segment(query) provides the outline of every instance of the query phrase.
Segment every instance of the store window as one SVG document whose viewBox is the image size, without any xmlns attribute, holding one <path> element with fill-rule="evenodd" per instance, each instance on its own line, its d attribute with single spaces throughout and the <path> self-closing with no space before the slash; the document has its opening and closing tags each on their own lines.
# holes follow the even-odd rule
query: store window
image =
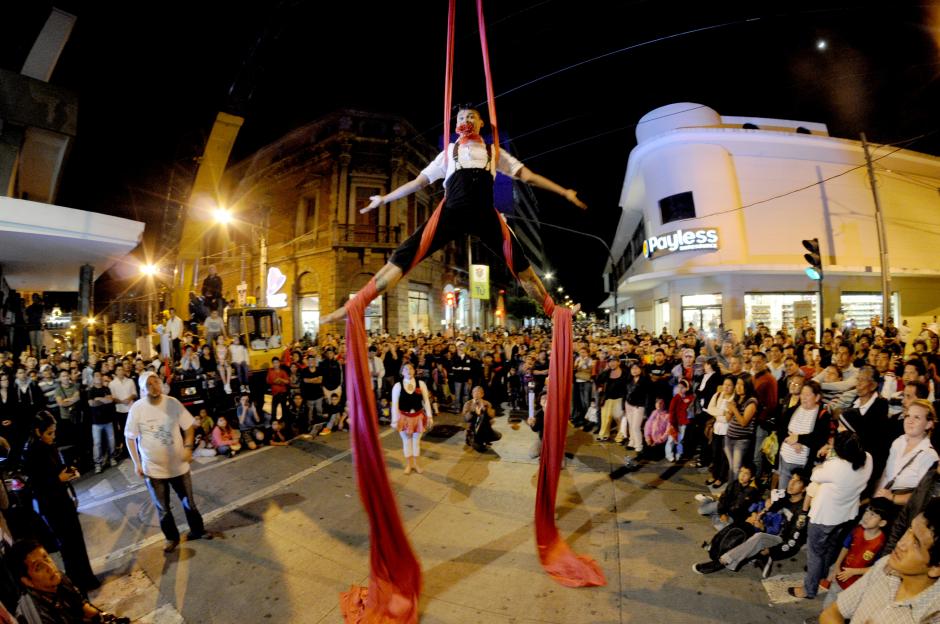
<svg viewBox="0 0 940 624">
<path fill-rule="evenodd" d="M 690 325 L 699 331 L 717 332 L 722 322 L 722 294 L 703 294 L 683 296 L 681 300 L 682 308 L 682 324 L 681 331 L 688 329 Z"/>
<path fill-rule="evenodd" d="M 413 331 L 430 332 L 429 294 L 427 290 L 408 290 L 409 314 L 409 328 Z"/>
<path fill-rule="evenodd" d="M 369 304 L 365 311 L 365 331 L 382 332 L 384 327 L 383 314 L 383 305 L 384 295 L 379 295 Z M 349 298 L 352 299 L 356 293 L 350 293 Z"/>
<path fill-rule="evenodd" d="M 883 314 L 881 293 L 842 293 L 840 303 L 844 325 L 862 328 L 870 326 L 871 318 L 876 316 L 880 318 Z M 899 303 L 898 292 L 891 294 L 891 315 L 897 322 L 899 319 Z M 882 323 L 886 319 L 881 319 Z"/>
<path fill-rule="evenodd" d="M 670 322 L 670 311 L 669 298 L 657 300 L 654 304 L 654 326 L 652 333 L 658 335 L 664 327 L 669 328 Z"/>
<path fill-rule="evenodd" d="M 673 221 L 685 219 L 695 218 L 695 206 L 693 197 L 693 193 L 690 191 L 669 196 L 659 200 L 659 204 L 661 215 L 661 223 L 664 225 Z"/>
<path fill-rule="evenodd" d="M 747 293 L 744 298 L 745 310 L 745 326 L 753 330 L 762 322 L 772 333 L 782 329 L 793 335 L 798 327 L 802 329 L 802 322 L 807 319 L 813 328 L 819 328 L 818 305 L 818 293 Z"/>
<path fill-rule="evenodd" d="M 636 329 L 635 308 L 630 307 L 622 314 L 621 327 L 629 327 L 632 329 Z"/>
<path fill-rule="evenodd" d="M 302 330 L 305 335 L 315 338 L 318 333 L 320 308 L 318 294 L 300 295 L 301 309 L 301 320 Z"/>
</svg>

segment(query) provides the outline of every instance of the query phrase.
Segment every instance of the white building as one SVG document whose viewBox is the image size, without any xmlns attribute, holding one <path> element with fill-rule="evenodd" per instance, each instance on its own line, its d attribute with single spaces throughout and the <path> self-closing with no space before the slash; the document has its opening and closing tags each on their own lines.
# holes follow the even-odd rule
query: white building
<svg viewBox="0 0 940 624">
<path fill-rule="evenodd" d="M 881 279 L 874 202 L 861 141 L 830 137 L 824 124 L 784 120 L 722 116 L 702 104 L 676 103 L 653 110 L 640 120 L 636 132 L 638 143 L 630 155 L 620 202 L 623 211 L 612 248 L 620 270 L 617 317 L 619 324 L 659 331 L 665 325 L 673 332 L 690 324 L 707 328 L 720 324 L 740 334 L 747 325 L 765 322 L 773 331 L 805 315 L 828 324 L 841 308 L 846 318 L 865 326 L 881 309 Z M 934 252 L 940 247 L 940 158 L 891 146 L 871 145 L 885 221 L 891 280 L 893 315 L 918 329 L 921 321 L 932 322 L 940 306 L 940 256 Z M 824 270 L 822 319 L 818 319 L 817 283 L 805 276 L 802 240 L 819 238 Z M 614 308 L 610 297 L 604 307 Z"/>
</svg>

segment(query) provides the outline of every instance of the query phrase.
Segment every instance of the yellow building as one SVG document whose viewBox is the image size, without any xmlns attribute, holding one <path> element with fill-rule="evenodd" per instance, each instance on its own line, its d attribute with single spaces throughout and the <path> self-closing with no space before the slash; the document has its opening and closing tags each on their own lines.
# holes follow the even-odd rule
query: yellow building
<svg viewBox="0 0 940 624">
<path fill-rule="evenodd" d="M 282 326 L 287 340 L 316 335 L 320 316 L 344 303 L 376 273 L 399 243 L 429 216 L 443 192 L 435 186 L 363 215 L 359 211 L 371 195 L 382 194 L 417 176 L 437 152 L 412 126 L 399 117 L 343 110 L 294 130 L 226 169 L 222 182 L 222 200 L 233 216 L 231 224 L 212 226 L 201 240 L 199 269 L 193 283 L 200 284 L 210 263 L 223 278 L 224 297 L 236 300 L 240 281 L 247 289 L 246 294 L 270 305 L 283 305 Z M 367 315 L 367 329 L 397 333 L 419 330 L 436 332 L 441 329 L 443 288 L 448 282 L 459 287 L 457 272 L 449 268 L 466 260 L 453 242 L 414 269 L 396 288 L 374 302 Z M 270 277 L 262 294 L 261 270 Z"/>
</svg>

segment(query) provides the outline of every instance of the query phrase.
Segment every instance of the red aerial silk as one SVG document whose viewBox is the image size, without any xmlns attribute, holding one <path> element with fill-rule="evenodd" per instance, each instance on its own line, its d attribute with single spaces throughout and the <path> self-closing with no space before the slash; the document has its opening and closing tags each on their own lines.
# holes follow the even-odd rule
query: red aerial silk
<svg viewBox="0 0 940 624">
<path fill-rule="evenodd" d="M 370 579 L 368 588 L 354 586 L 340 596 L 341 611 L 347 624 L 417 624 L 421 577 L 420 565 L 406 536 L 390 485 L 378 436 L 375 401 L 368 365 L 364 319 L 365 307 L 378 295 L 374 279 L 347 304 L 347 345 L 346 382 L 353 455 L 360 497 L 370 522 Z M 546 313 L 552 315 L 554 324 L 547 405 L 535 511 L 536 539 L 540 561 L 548 574 L 563 585 L 574 587 L 605 585 L 606 581 L 597 564 L 589 558 L 576 555 L 559 535 L 554 519 L 557 490 L 567 431 L 567 414 L 570 403 L 572 378 L 571 311 L 558 306 L 546 295 L 543 305 Z M 455 0 L 449 0 L 448 28 L 445 72 L 444 153 L 448 157 L 453 60 Z M 476 1 L 493 137 L 493 169 L 499 156 L 495 101 L 489 62 L 481 0 Z M 427 222 L 419 247 L 409 271 L 428 254 L 442 211 L 443 199 Z M 510 230 L 500 214 L 506 261 L 514 275 Z"/>
<path fill-rule="evenodd" d="M 553 317 L 553 332 L 546 408 L 544 418 L 543 442 L 540 461 L 535 511 L 536 539 L 539 557 L 545 571 L 554 579 L 563 585 L 573 587 L 606 585 L 606 580 L 597 563 L 589 557 L 577 555 L 560 536 L 555 523 L 555 507 L 558 483 L 564 454 L 572 386 L 572 312 L 561 306 L 555 306 L 550 296 L 546 295 L 543 304 L 544 310 Z"/>
<path fill-rule="evenodd" d="M 404 529 L 390 484 L 378 435 L 377 413 L 368 365 L 364 316 L 365 308 L 378 295 L 374 279 L 347 304 L 347 336 L 346 387 L 349 409 L 350 435 L 360 497 L 370 522 L 370 580 L 368 588 L 354 586 L 340 596 L 341 611 L 347 624 L 414 624 L 418 622 L 418 602 L 421 586 L 421 569 Z"/>
</svg>

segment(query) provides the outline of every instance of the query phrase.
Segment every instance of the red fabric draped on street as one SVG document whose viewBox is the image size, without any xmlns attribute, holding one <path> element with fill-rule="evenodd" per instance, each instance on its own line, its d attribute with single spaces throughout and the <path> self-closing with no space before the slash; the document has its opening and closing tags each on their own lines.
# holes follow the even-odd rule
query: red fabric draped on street
<svg viewBox="0 0 940 624">
<path fill-rule="evenodd" d="M 365 308 L 378 295 L 374 279 L 347 304 L 347 339 L 346 390 L 349 403 L 350 438 L 360 497 L 370 523 L 370 580 L 368 588 L 354 586 L 340 596 L 341 611 L 347 624 L 410 624 L 418 622 L 418 602 L 421 586 L 421 569 L 404 529 L 389 482 L 378 434 L 375 399 L 372 391 L 368 364 L 364 315 Z"/>
<path fill-rule="evenodd" d="M 555 509 L 557 490 L 567 435 L 567 417 L 570 409 L 572 378 L 572 312 L 561 306 L 556 306 L 547 294 L 543 303 L 543 310 L 553 318 L 553 331 L 548 386 L 548 391 L 535 511 L 536 539 L 539 557 L 545 571 L 554 579 L 565 586 L 574 587 L 606 585 L 606 580 L 597 563 L 589 557 L 577 555 L 561 537 L 555 523 Z"/>
</svg>

